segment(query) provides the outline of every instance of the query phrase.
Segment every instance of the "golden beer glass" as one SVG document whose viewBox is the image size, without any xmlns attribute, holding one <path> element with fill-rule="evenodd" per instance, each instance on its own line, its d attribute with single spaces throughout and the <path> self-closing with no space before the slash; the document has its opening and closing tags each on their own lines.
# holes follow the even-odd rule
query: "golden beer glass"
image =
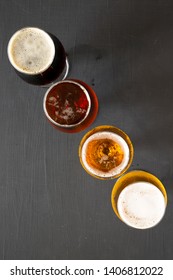
<svg viewBox="0 0 173 280">
<path fill-rule="evenodd" d="M 123 175 L 117 180 L 113 188 L 111 196 L 111 203 L 114 211 L 117 217 L 123 222 L 129 226 L 139 229 L 145 229 L 153 227 L 157 225 L 162 219 L 165 213 L 166 208 L 167 204 L 167 194 L 164 186 L 158 178 L 152 174 L 145 171 L 139 170 L 134 170 Z"/>
<path fill-rule="evenodd" d="M 123 174 L 130 166 L 132 162 L 134 152 L 132 143 L 128 135 L 120 129 L 116 127 L 107 125 L 103 125 L 95 128 L 91 130 L 87 133 L 85 135 L 82 139 L 79 146 L 79 155 L 80 161 L 83 167 L 88 173 L 96 178 L 101 179 L 111 179 L 116 178 Z"/>
</svg>

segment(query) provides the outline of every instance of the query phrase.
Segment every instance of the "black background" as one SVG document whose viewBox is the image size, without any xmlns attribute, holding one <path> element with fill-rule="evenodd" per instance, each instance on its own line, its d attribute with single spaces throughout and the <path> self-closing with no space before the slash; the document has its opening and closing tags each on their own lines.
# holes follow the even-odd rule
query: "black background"
<svg viewBox="0 0 173 280">
<path fill-rule="evenodd" d="M 17 0 L 0 0 L 0 154 L 0 259 L 173 259 L 173 222 L 173 190 L 173 131 L 172 127 L 173 113 L 173 0 L 167 0 L 121 0 L 37 0 Z M 84 131 L 76 134 L 68 134 L 57 131 L 49 124 L 44 115 L 42 107 L 43 97 L 46 89 L 27 84 L 18 77 L 9 63 L 6 52 L 8 41 L 15 31 L 26 26 L 36 26 L 52 33 L 61 40 L 68 54 L 71 67 L 69 77 L 80 79 L 92 86 L 99 98 L 99 113 L 94 123 Z M 159 225 L 154 228 L 142 231 L 127 227 L 114 214 L 110 201 L 111 193 L 115 180 L 102 181 L 89 176 L 80 165 L 78 157 L 78 148 L 81 138 L 89 129 L 102 124 L 114 125 L 125 131 L 130 137 L 134 145 L 135 155 L 131 169 L 143 169 L 156 175 L 165 185 L 168 195 L 168 205 L 165 217 Z"/>
</svg>

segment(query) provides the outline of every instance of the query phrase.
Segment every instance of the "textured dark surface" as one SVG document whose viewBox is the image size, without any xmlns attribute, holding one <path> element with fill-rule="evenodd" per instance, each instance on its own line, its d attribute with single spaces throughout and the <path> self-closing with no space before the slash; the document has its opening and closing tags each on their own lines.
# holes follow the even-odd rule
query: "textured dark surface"
<svg viewBox="0 0 173 280">
<path fill-rule="evenodd" d="M 173 150 L 172 146 L 173 140 L 173 78 L 173 1 L 169 0 L 124 1 L 112 0 L 57 0 L 19 1 L 0 0 L 0 126 L 1 130 L 0 143 L 0 259 L 173 259 L 173 253 Z M 69 55 L 71 70 L 69 77 L 80 79 L 92 85 L 98 96 L 100 107 L 97 119 L 87 130 L 76 134 L 65 134 L 54 129 L 45 118 L 42 107 L 42 101 L 46 89 L 26 84 L 16 75 L 8 61 L 6 51 L 8 40 L 15 31 L 24 26 L 36 26 L 55 34 L 62 42 Z M 103 124 L 109 124 L 117 126 L 128 133 L 134 145 L 135 155 L 131 169 L 143 169 L 153 173 L 161 179 L 165 186 L 168 194 L 168 205 L 166 214 L 162 222 L 155 228 L 142 231 L 129 228 L 115 217 L 110 202 L 111 193 L 115 180 L 103 181 L 90 177 L 81 167 L 78 157 L 78 145 L 85 132 L 91 128 Z"/>
</svg>

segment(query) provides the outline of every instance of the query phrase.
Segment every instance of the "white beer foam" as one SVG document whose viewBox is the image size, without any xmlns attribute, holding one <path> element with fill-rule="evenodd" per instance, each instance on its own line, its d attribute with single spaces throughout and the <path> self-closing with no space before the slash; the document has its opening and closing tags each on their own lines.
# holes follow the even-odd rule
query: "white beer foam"
<svg viewBox="0 0 173 280">
<path fill-rule="evenodd" d="M 166 205 L 164 197 L 161 191 L 154 185 L 148 182 L 144 182 L 140 181 L 142 182 L 137 182 L 130 184 L 122 190 L 118 198 L 117 204 L 117 208 L 120 216 L 123 221 L 128 225 L 140 229 L 144 229 L 152 227 L 159 223 L 163 216 L 164 216 Z"/>
<path fill-rule="evenodd" d="M 89 172 L 97 176 L 107 178 L 118 175 L 119 174 L 125 169 L 128 164 L 130 155 L 129 147 L 128 146 L 124 139 L 122 137 L 115 133 L 106 131 L 101 131 L 103 132 L 99 132 L 95 133 L 88 138 L 84 143 L 82 149 L 82 160 L 84 165 Z M 90 141 L 99 139 L 110 139 L 114 141 L 121 146 L 122 150 L 123 150 L 124 156 L 122 161 L 121 164 L 114 168 L 109 171 L 105 172 L 99 170 L 89 165 L 86 160 L 87 147 Z"/>
<path fill-rule="evenodd" d="M 55 53 L 55 49 L 54 44 L 50 36 L 44 31 L 37 28 L 27 27 L 29 28 L 24 28 L 16 32 L 11 38 L 8 45 L 8 53 L 9 59 L 13 66 L 20 72 L 28 74 L 38 74 L 46 70 L 51 64 L 54 58 Z"/>
</svg>

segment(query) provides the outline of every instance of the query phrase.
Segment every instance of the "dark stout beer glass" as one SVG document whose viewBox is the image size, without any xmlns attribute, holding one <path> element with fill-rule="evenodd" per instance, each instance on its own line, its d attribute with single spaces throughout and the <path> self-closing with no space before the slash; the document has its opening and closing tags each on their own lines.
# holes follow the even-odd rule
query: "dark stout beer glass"
<svg viewBox="0 0 173 280">
<path fill-rule="evenodd" d="M 45 32 L 45 31 L 35 27 L 27 27 L 17 31 L 9 41 L 7 51 L 9 60 L 16 72 L 24 81 L 34 85 L 38 85 L 42 86 L 49 85 L 56 80 L 61 80 L 65 79 L 68 73 L 69 66 L 65 51 L 63 46 L 59 39 L 50 33 Z"/>
<path fill-rule="evenodd" d="M 96 96 L 92 90 L 86 84 L 81 81 L 77 80 L 64 80 L 54 84 L 49 88 L 45 94 L 43 102 L 43 106 L 44 112 L 47 118 L 54 127 L 64 132 L 78 132 L 86 128 L 95 119 L 97 112 L 98 108 L 98 104 Z"/>
</svg>

